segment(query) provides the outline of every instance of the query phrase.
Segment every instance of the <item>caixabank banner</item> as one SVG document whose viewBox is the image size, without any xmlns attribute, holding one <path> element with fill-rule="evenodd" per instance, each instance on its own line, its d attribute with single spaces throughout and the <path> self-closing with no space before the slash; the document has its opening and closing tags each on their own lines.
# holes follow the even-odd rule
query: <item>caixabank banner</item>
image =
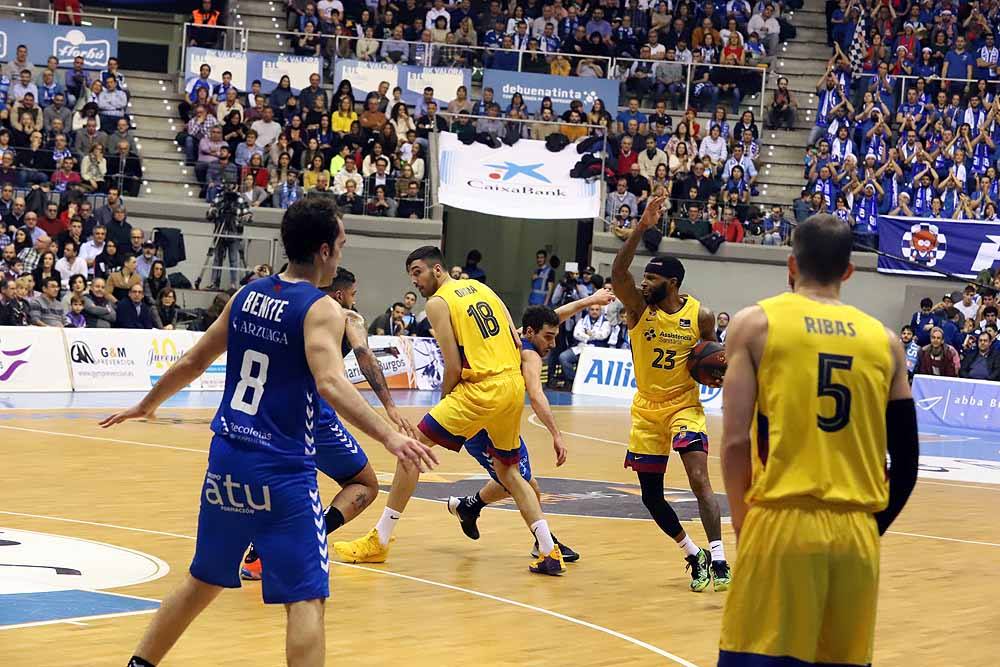
<svg viewBox="0 0 1000 667">
<path fill-rule="evenodd" d="M 598 182 L 571 177 L 570 173 L 580 156 L 572 145 L 559 152 L 548 151 L 544 141 L 521 139 L 513 146 L 494 148 L 478 142 L 468 145 L 462 144 L 454 133 L 444 132 L 439 134 L 439 201 L 451 207 L 505 217 L 537 219 L 584 219 L 599 216 L 602 201 Z"/>
</svg>

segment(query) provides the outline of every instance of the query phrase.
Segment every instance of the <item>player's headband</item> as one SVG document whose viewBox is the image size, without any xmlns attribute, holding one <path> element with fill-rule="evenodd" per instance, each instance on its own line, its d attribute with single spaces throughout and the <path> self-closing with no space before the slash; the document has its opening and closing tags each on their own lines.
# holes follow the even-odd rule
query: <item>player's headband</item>
<svg viewBox="0 0 1000 667">
<path fill-rule="evenodd" d="M 655 257 L 649 261 L 645 267 L 644 272 L 654 274 L 666 278 L 675 278 L 680 282 L 683 278 L 683 269 L 678 260 L 670 257 Z"/>
</svg>

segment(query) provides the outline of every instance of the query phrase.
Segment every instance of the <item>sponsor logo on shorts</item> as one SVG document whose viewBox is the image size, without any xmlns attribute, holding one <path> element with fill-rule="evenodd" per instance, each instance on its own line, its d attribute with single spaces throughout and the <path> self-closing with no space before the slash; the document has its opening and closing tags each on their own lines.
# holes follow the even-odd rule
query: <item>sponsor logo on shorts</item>
<svg viewBox="0 0 1000 667">
<path fill-rule="evenodd" d="M 223 511 L 252 514 L 258 511 L 271 512 L 271 499 L 269 486 L 265 485 L 255 488 L 248 484 L 233 480 L 230 474 L 223 476 L 212 472 L 208 472 L 205 479 L 204 492 L 205 501 L 218 507 Z"/>
</svg>

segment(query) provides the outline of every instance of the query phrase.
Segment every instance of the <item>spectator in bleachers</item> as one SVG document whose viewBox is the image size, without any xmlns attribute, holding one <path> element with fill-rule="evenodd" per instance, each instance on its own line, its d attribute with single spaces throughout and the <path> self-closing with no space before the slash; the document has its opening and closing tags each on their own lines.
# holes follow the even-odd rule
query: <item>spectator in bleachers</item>
<svg viewBox="0 0 1000 667">
<path fill-rule="evenodd" d="M 91 147 L 89 152 L 85 154 L 81 162 L 80 171 L 81 184 L 84 189 L 93 192 L 103 192 L 106 185 L 106 179 L 108 168 L 107 161 L 104 156 L 105 151 L 103 145 L 94 143 Z"/>
<path fill-rule="evenodd" d="M 0 276 L 0 326 L 28 326 L 28 305 L 26 301 L 22 302 L 17 295 L 17 285 L 16 280 Z"/>
<path fill-rule="evenodd" d="M 141 282 L 134 282 L 128 288 L 123 296 L 118 299 L 116 307 L 115 327 L 126 329 L 152 329 L 156 327 L 151 309 L 144 301 L 144 289 Z M 134 258 L 130 258 L 127 262 L 134 262 Z"/>
<path fill-rule="evenodd" d="M 48 249 L 40 253 L 38 262 L 34 270 L 31 271 L 34 282 L 36 286 L 44 286 L 47 279 L 52 278 L 56 280 L 61 286 L 62 276 L 60 272 L 55 268 L 56 262 L 56 255 Z"/>
<path fill-rule="evenodd" d="M 114 130 L 109 134 L 105 142 L 106 154 L 112 154 L 116 151 L 120 141 L 127 141 L 129 152 L 138 153 L 135 136 L 132 134 L 129 122 L 126 118 L 119 118 L 116 122 Z"/>
<path fill-rule="evenodd" d="M 69 289 L 69 283 L 70 277 L 78 275 L 85 275 L 87 271 L 86 262 L 77 253 L 77 246 L 75 242 L 70 240 L 65 242 L 62 247 L 63 257 L 57 260 L 54 268 L 61 278 L 61 288 L 65 290 Z"/>
<path fill-rule="evenodd" d="M 102 225 L 96 225 L 93 230 L 92 236 L 81 246 L 80 255 L 86 262 L 88 269 L 88 275 L 93 276 L 95 272 L 97 258 L 104 253 L 106 244 L 107 229 Z"/>
<path fill-rule="evenodd" d="M 119 119 L 125 115 L 128 102 L 128 98 L 124 90 L 119 88 L 118 78 L 109 74 L 104 80 L 104 90 L 98 95 L 97 104 L 100 110 L 100 122 L 102 130 L 109 132 L 113 131 Z"/>
<path fill-rule="evenodd" d="M 2 73 L 8 77 L 11 81 L 15 81 L 19 79 L 20 75 L 23 70 L 28 70 L 30 75 L 33 75 L 34 67 L 29 58 L 27 46 L 23 44 L 19 44 L 16 48 L 15 53 L 15 58 L 9 61 L 2 69 Z"/>
<path fill-rule="evenodd" d="M 938 326 L 933 326 L 929 335 L 929 343 L 921 347 L 918 358 L 915 374 L 933 375 L 945 377 L 958 377 L 960 365 L 960 358 L 956 349 L 951 345 L 945 342 L 945 335 L 943 329 Z"/>
<path fill-rule="evenodd" d="M 64 327 L 65 309 L 58 297 L 60 290 L 60 282 L 57 276 L 49 276 L 40 281 L 41 293 L 29 302 L 31 324 L 35 326 L 52 327 L 60 328 Z"/>
<path fill-rule="evenodd" d="M 63 130 L 71 127 L 72 121 L 72 111 L 66 104 L 66 95 L 62 92 L 56 92 L 53 97 L 50 104 L 44 106 L 42 114 L 42 125 L 44 130 L 51 130 L 53 127 L 53 121 L 57 119 L 61 121 Z"/>
<path fill-rule="evenodd" d="M 86 124 L 82 130 L 75 133 L 74 144 L 74 151 L 80 155 L 85 155 L 90 153 L 91 149 L 96 143 L 106 147 L 107 134 L 100 129 L 96 118 L 91 117 L 86 120 Z"/>
<path fill-rule="evenodd" d="M 91 283 L 89 291 L 84 297 L 84 314 L 87 328 L 110 328 L 115 325 L 117 314 L 114 298 L 106 293 L 106 280 L 101 277 L 95 277 Z"/>
<path fill-rule="evenodd" d="M 140 253 L 136 255 L 136 271 L 143 280 L 149 279 L 154 264 L 157 260 L 156 255 L 156 245 L 151 241 L 144 240 L 141 243 Z"/>
<path fill-rule="evenodd" d="M 139 157 L 133 153 L 129 151 L 129 143 L 125 140 L 120 140 L 117 145 L 117 152 L 109 156 L 107 160 L 107 167 L 106 180 L 114 185 L 121 192 L 130 197 L 138 196 L 142 182 L 142 169 Z M 220 129 L 216 127 L 212 131 Z"/>
<path fill-rule="evenodd" d="M 137 262 L 135 255 L 126 253 L 122 255 L 121 263 L 114 272 L 110 273 L 108 277 L 108 288 L 117 301 L 127 299 L 132 288 L 138 287 L 140 291 L 140 301 L 142 297 L 142 278 L 136 270 Z"/>
<path fill-rule="evenodd" d="M 66 102 L 68 107 L 74 107 L 78 99 L 89 89 L 90 81 L 90 74 L 85 68 L 85 60 L 80 56 L 75 56 L 71 68 L 65 70 L 64 81 L 64 87 L 67 97 Z"/>
</svg>

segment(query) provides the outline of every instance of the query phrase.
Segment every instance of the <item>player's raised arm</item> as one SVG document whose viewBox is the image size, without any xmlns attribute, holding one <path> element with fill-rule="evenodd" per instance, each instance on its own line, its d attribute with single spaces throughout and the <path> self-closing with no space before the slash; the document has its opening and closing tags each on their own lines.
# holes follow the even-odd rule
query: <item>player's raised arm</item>
<svg viewBox="0 0 1000 667">
<path fill-rule="evenodd" d="M 738 538 L 748 507 L 744 499 L 752 480 L 750 431 L 756 406 L 757 392 L 756 365 L 767 331 L 767 319 L 760 306 L 752 306 L 737 313 L 730 323 L 726 347 L 727 370 L 723 392 L 723 433 L 721 453 L 722 472 L 731 512 L 733 528 Z"/>
<path fill-rule="evenodd" d="M 887 446 L 890 459 L 889 476 L 889 499 L 887 507 L 875 515 L 880 535 L 884 534 L 906 504 L 917 480 L 919 457 L 919 440 L 915 408 L 907 375 L 905 355 L 902 345 L 895 333 L 886 329 L 895 366 L 886 412 Z"/>
<path fill-rule="evenodd" d="M 220 315 L 209 328 L 185 354 L 164 373 L 150 391 L 135 405 L 123 411 L 111 415 L 100 422 L 100 426 L 105 428 L 129 420 L 151 416 L 161 404 L 186 387 L 193 381 L 202 375 L 212 362 L 225 352 L 227 347 L 229 318 L 232 302 L 236 297 L 235 293 L 227 303 Z"/>
<path fill-rule="evenodd" d="M 638 245 L 642 238 L 644 231 L 653 227 L 659 222 L 662 214 L 662 208 L 666 198 L 661 195 L 650 200 L 640 220 L 634 233 L 629 236 L 617 253 L 612 265 L 611 280 L 615 294 L 622 302 L 625 307 L 628 317 L 628 323 L 630 327 L 635 325 L 645 308 L 646 304 L 641 292 L 637 287 L 630 270 Z"/>
<path fill-rule="evenodd" d="M 385 377 L 377 358 L 368 345 L 367 334 L 361 316 L 349 310 L 344 310 L 345 320 L 345 334 L 358 364 L 360 371 L 384 407 L 389 418 L 402 433 L 419 440 L 418 431 L 401 414 L 395 404 L 387 385 Z"/>
<path fill-rule="evenodd" d="M 427 316 L 430 320 L 435 337 L 441 350 L 444 363 L 444 370 L 441 390 L 442 396 L 447 396 L 457 385 L 461 379 L 462 363 L 455 334 L 451 322 L 449 308 L 443 298 L 433 297 L 427 300 L 426 310 Z"/>
<path fill-rule="evenodd" d="M 524 378 L 526 391 L 533 410 L 552 436 L 556 459 L 557 467 L 565 463 L 567 455 L 567 450 L 563 443 L 560 431 L 557 426 L 549 403 L 545 395 L 541 381 L 542 358 L 538 353 L 525 351 L 522 355 L 522 374 Z"/>
<path fill-rule="evenodd" d="M 717 341 L 716 328 L 716 318 L 713 311 L 705 306 L 701 306 L 698 313 L 699 334 L 702 341 Z"/>
<path fill-rule="evenodd" d="M 371 437 L 383 443 L 388 451 L 397 457 L 405 467 L 411 466 L 420 470 L 429 470 L 437 464 L 436 456 L 429 448 L 413 439 L 396 432 L 374 411 L 347 378 L 339 345 L 335 341 L 342 340 L 345 325 L 341 307 L 331 299 L 319 299 L 310 308 L 304 321 L 304 334 L 306 358 L 315 380 L 318 392 L 336 411 Z"/>
<path fill-rule="evenodd" d="M 604 287 L 585 298 L 576 300 L 554 309 L 559 319 L 560 324 L 564 322 L 577 313 L 593 305 L 607 306 L 615 300 L 615 294 L 611 289 Z"/>
</svg>

